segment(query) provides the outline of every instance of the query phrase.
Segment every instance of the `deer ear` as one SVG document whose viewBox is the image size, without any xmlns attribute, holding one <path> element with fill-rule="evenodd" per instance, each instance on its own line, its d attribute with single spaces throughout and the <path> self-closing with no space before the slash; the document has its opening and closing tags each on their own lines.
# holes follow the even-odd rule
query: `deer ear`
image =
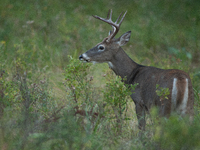
<svg viewBox="0 0 200 150">
<path fill-rule="evenodd" d="M 125 33 L 117 39 L 117 41 L 120 47 L 121 46 L 122 46 L 126 44 L 130 39 L 131 31 L 129 31 Z"/>
</svg>

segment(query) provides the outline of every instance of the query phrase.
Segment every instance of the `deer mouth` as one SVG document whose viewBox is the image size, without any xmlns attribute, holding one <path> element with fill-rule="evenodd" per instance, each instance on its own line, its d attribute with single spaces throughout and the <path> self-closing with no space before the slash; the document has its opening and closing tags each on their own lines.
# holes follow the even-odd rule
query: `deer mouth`
<svg viewBox="0 0 200 150">
<path fill-rule="evenodd" d="M 89 57 L 84 53 L 85 54 L 83 54 L 79 56 L 79 60 L 83 61 L 84 62 L 90 62 L 91 61 Z"/>
</svg>

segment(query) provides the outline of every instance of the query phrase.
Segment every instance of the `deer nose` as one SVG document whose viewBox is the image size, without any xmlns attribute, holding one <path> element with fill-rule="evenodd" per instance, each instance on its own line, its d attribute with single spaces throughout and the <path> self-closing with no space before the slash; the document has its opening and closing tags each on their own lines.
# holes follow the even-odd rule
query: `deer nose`
<svg viewBox="0 0 200 150">
<path fill-rule="evenodd" d="M 82 53 L 79 57 L 79 60 L 83 60 L 83 58 Z"/>
</svg>

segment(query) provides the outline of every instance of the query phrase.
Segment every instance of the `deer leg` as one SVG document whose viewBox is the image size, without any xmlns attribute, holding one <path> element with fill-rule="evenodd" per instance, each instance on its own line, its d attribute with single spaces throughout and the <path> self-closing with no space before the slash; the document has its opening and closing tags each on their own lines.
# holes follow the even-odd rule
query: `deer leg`
<svg viewBox="0 0 200 150">
<path fill-rule="evenodd" d="M 145 107 L 137 103 L 136 106 L 136 111 L 138 122 L 138 126 L 140 130 L 144 131 L 145 129 L 146 122 L 145 119 Z"/>
</svg>

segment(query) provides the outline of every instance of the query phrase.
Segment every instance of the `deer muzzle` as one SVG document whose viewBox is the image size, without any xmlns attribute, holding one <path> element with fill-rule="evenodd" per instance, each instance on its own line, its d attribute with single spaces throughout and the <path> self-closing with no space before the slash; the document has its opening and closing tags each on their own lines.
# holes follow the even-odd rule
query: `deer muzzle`
<svg viewBox="0 0 200 150">
<path fill-rule="evenodd" d="M 84 53 L 85 54 L 81 54 L 79 57 L 79 60 L 87 62 L 90 62 L 90 58 Z"/>
</svg>

